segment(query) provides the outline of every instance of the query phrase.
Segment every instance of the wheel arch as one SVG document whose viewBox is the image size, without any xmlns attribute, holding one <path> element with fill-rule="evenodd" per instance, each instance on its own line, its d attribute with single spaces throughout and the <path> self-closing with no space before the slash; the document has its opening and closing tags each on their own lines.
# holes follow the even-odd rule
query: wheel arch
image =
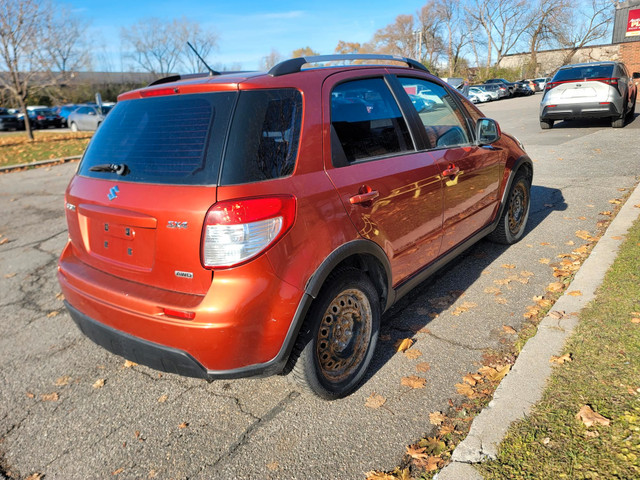
<svg viewBox="0 0 640 480">
<path fill-rule="evenodd" d="M 391 280 L 391 270 L 390 263 L 385 253 L 378 245 L 371 241 L 358 238 L 339 247 L 328 255 L 310 278 L 305 288 L 305 293 L 316 298 L 329 275 L 338 268 L 345 266 L 355 267 L 364 272 L 369 278 L 375 287 L 380 298 L 380 304 L 382 312 L 386 311 L 393 303 L 394 298 Z"/>
<path fill-rule="evenodd" d="M 495 225 L 497 228 L 498 221 L 501 217 L 505 207 L 508 194 L 509 194 L 513 181 L 518 173 L 523 171 L 531 182 L 533 178 L 533 163 L 529 156 L 523 155 L 518 158 L 507 162 L 505 173 L 507 177 L 501 197 L 500 205 L 495 218 Z"/>
</svg>

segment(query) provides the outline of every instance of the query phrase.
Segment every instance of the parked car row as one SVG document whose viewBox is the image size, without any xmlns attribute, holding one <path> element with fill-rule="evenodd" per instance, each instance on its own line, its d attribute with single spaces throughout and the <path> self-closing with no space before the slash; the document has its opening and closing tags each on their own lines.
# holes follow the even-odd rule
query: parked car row
<svg viewBox="0 0 640 480">
<path fill-rule="evenodd" d="M 61 128 L 68 127 L 73 131 L 86 130 L 96 130 L 114 105 L 113 103 L 106 103 L 99 107 L 95 103 L 71 104 L 53 107 L 43 106 L 30 106 L 26 108 L 31 129 Z M 24 113 L 18 109 L 9 109 L 0 107 L 0 131 L 25 130 Z"/>
<path fill-rule="evenodd" d="M 515 82 L 511 82 L 503 78 L 496 78 L 487 80 L 484 84 L 470 86 L 466 95 L 473 103 L 482 103 L 495 100 L 517 96 L 528 96 L 544 90 L 544 86 L 549 79 L 548 77 L 533 79 L 525 79 Z M 458 90 L 464 92 L 464 83 L 457 86 Z"/>
</svg>

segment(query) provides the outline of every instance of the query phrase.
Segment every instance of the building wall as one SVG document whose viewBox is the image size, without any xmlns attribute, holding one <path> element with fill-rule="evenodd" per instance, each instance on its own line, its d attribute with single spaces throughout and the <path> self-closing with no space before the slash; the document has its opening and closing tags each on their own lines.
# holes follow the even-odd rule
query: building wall
<svg viewBox="0 0 640 480">
<path fill-rule="evenodd" d="M 621 46 L 625 44 L 604 45 L 584 47 L 578 50 L 568 63 L 577 63 L 597 61 L 617 60 L 621 60 Z M 545 76 L 553 74 L 558 68 L 566 63 L 566 57 L 569 50 L 561 49 L 541 51 L 536 54 L 536 60 L 538 67 L 539 76 Z M 531 56 L 529 52 L 504 56 L 501 60 L 498 67 L 507 68 L 520 68 L 524 71 L 525 67 L 530 61 Z M 632 44 L 635 47 L 640 47 L 640 42 Z"/>
<path fill-rule="evenodd" d="M 631 42 L 629 43 L 623 43 L 619 45 L 620 47 L 621 60 L 625 63 L 630 72 L 640 72 L 640 42 Z"/>
</svg>

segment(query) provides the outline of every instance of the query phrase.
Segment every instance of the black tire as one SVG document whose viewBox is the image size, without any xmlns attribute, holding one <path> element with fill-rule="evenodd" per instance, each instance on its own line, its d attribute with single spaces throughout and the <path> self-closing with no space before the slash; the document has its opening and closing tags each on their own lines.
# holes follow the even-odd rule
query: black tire
<svg viewBox="0 0 640 480">
<path fill-rule="evenodd" d="M 523 236 L 526 226 L 530 210 L 530 198 L 531 180 L 520 170 L 516 175 L 511 186 L 501 217 L 496 228 L 488 237 L 492 241 L 497 243 L 509 245 L 518 242 Z"/>
<path fill-rule="evenodd" d="M 636 99 L 634 99 L 631 107 L 627 113 L 626 118 L 627 123 L 633 121 L 634 117 L 635 117 Z"/>
<path fill-rule="evenodd" d="M 618 118 L 612 118 L 611 124 L 612 128 L 623 128 L 625 125 L 625 116 L 623 113 L 622 117 Z"/>
<path fill-rule="evenodd" d="M 554 121 L 552 120 L 540 120 L 540 125 L 541 129 L 550 129 L 553 127 Z"/>
<path fill-rule="evenodd" d="M 334 272 L 329 276 L 309 311 L 300 332 L 289 361 L 288 369 L 293 380 L 305 389 L 322 398 L 330 400 L 346 396 L 356 388 L 364 376 L 376 348 L 380 324 L 381 310 L 378 293 L 369 278 L 360 270 L 353 268 L 342 268 Z"/>
</svg>

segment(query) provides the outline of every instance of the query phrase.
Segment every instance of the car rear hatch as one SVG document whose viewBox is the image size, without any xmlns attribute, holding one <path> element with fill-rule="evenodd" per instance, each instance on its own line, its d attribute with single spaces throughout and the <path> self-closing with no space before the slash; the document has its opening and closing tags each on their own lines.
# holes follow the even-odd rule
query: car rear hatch
<svg viewBox="0 0 640 480">
<path fill-rule="evenodd" d="M 66 214 L 74 256 L 87 265 L 117 277 L 167 290 L 203 295 L 211 284 L 212 272 L 202 266 L 200 255 L 203 223 L 208 211 L 216 201 L 216 190 L 223 148 L 237 91 L 172 95 L 164 91 L 163 95 L 125 100 L 118 103 L 94 136 L 66 193 Z"/>
<path fill-rule="evenodd" d="M 545 87 L 547 91 L 547 102 L 565 104 L 569 103 L 600 102 L 606 102 L 611 101 L 612 86 L 617 89 L 617 78 L 612 78 L 613 65 L 593 65 L 591 66 L 579 66 L 562 69 L 554 76 L 553 81 L 547 83 Z"/>
</svg>

